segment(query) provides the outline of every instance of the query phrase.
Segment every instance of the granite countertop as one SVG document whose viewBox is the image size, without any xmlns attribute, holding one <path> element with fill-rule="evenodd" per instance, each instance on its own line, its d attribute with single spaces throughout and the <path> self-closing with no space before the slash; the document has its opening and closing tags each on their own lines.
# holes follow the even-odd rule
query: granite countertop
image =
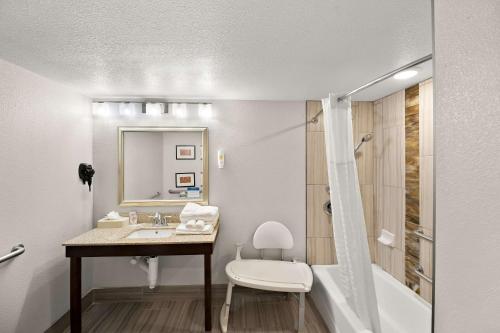
<svg viewBox="0 0 500 333">
<path fill-rule="evenodd" d="M 165 244 L 184 244 L 207 243 L 214 243 L 219 229 L 219 223 L 217 223 L 213 233 L 208 235 L 195 235 L 175 234 L 175 229 L 178 224 L 172 224 L 166 227 L 154 227 L 150 224 L 144 224 L 130 225 L 120 228 L 95 228 L 63 243 L 62 246 L 94 246 L 117 245 L 142 245 Z M 143 238 L 127 239 L 126 236 L 135 231 L 144 229 L 167 230 L 172 231 L 173 235 L 163 238 Z"/>
</svg>

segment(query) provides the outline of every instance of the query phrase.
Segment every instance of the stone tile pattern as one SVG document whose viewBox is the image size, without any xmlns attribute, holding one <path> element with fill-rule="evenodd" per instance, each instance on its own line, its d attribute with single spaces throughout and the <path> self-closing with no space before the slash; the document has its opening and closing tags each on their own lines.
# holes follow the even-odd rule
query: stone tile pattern
<svg viewBox="0 0 500 333">
<path fill-rule="evenodd" d="M 406 197 L 405 226 L 405 257 L 406 285 L 412 289 L 418 292 L 420 285 L 420 278 L 415 274 L 415 270 L 419 264 L 420 251 L 419 240 L 414 232 L 419 229 L 420 219 L 420 189 L 419 185 L 420 175 L 420 152 L 419 145 L 420 141 L 419 132 L 419 84 L 405 89 L 405 193 Z"/>
</svg>

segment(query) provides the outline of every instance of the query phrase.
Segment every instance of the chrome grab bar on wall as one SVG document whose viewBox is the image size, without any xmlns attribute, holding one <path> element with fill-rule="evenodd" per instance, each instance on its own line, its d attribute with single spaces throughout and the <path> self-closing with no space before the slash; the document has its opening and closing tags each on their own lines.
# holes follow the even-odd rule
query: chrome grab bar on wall
<svg viewBox="0 0 500 333">
<path fill-rule="evenodd" d="M 23 244 L 18 244 L 11 249 L 11 252 L 4 256 L 0 257 L 0 263 L 2 263 L 8 260 L 20 255 L 25 252 L 25 249 Z"/>
<path fill-rule="evenodd" d="M 156 192 L 153 196 L 150 197 L 150 199 L 154 199 L 158 198 L 161 194 L 160 192 Z"/>
<path fill-rule="evenodd" d="M 433 242 L 433 238 L 431 236 L 425 235 L 423 231 L 421 230 L 418 230 L 414 231 L 414 233 L 417 237 L 422 238 L 428 241 Z"/>
<path fill-rule="evenodd" d="M 416 275 L 430 283 L 434 282 L 433 281 L 432 278 L 431 278 L 424 274 L 424 270 L 423 269 L 419 264 L 414 271 Z"/>
</svg>

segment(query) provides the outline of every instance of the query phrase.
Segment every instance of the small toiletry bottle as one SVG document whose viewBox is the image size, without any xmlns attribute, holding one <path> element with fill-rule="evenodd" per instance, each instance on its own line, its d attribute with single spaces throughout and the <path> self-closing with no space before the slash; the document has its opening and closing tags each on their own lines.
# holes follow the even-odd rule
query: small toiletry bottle
<svg viewBox="0 0 500 333">
<path fill-rule="evenodd" d="M 137 212 L 133 211 L 132 211 L 130 212 L 129 213 L 129 224 L 135 225 L 136 224 L 137 224 L 138 219 Z"/>
</svg>

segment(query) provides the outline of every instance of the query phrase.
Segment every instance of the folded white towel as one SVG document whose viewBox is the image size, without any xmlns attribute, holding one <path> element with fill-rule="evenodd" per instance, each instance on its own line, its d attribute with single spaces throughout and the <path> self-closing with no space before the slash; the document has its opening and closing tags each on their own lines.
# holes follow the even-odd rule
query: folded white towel
<svg viewBox="0 0 500 333">
<path fill-rule="evenodd" d="M 185 225 L 187 229 L 196 230 L 203 230 L 204 226 L 205 226 L 205 222 L 201 220 L 195 221 L 197 220 L 189 220 L 189 221 L 185 223 Z"/>
<path fill-rule="evenodd" d="M 182 235 L 183 234 L 189 235 L 204 234 L 209 234 L 213 233 L 214 229 L 214 225 L 208 224 L 204 225 L 203 229 L 195 230 L 196 229 L 191 229 L 187 227 L 187 223 L 182 223 L 177 226 L 176 230 L 176 234 Z"/>
<path fill-rule="evenodd" d="M 212 223 L 217 221 L 219 216 L 219 211 L 218 207 L 214 206 L 203 206 L 193 203 L 187 203 L 180 215 L 180 219 L 182 223 L 187 223 L 188 221 L 193 219 L 198 220 L 202 220 L 208 223 Z"/>
<path fill-rule="evenodd" d="M 218 207 L 214 206 L 205 206 L 199 205 L 195 203 L 187 203 L 183 209 L 181 213 L 181 215 L 206 215 L 213 216 L 217 215 L 219 210 Z"/>
<path fill-rule="evenodd" d="M 205 222 L 205 224 L 213 224 L 217 222 L 219 218 L 219 217 L 218 213 L 216 216 L 180 216 L 180 222 L 185 224 L 191 220 L 201 220 Z"/>
</svg>

